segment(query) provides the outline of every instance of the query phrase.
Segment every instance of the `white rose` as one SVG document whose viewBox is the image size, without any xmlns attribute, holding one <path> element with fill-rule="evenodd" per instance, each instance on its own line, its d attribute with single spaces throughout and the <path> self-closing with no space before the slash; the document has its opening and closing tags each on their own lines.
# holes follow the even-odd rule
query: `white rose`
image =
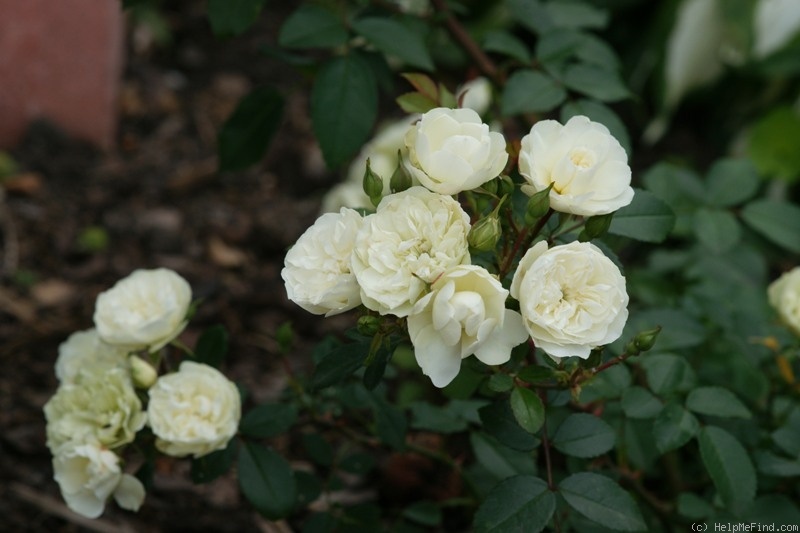
<svg viewBox="0 0 800 533">
<path fill-rule="evenodd" d="M 753 52 L 756 57 L 763 58 L 782 48 L 797 35 L 800 28 L 800 4 L 795 0 L 761 0 L 756 3 L 754 22 L 754 37 Z"/>
<path fill-rule="evenodd" d="M 486 77 L 476 77 L 463 85 L 456 91 L 456 98 L 460 103 L 460 107 L 472 109 L 480 115 L 484 115 L 488 111 L 492 101 L 492 88 L 491 83 Z"/>
<path fill-rule="evenodd" d="M 768 298 L 771 305 L 777 312 L 782 322 L 792 330 L 795 334 L 800 335 L 800 267 L 796 267 L 790 271 L 784 273 L 776 280 L 769 285 L 768 290 Z"/>
<path fill-rule="evenodd" d="M 95 328 L 75 332 L 59 345 L 58 352 L 58 357 L 55 364 L 55 373 L 60 382 L 71 383 L 75 381 L 81 370 L 91 365 L 96 370 L 105 370 L 117 367 L 125 367 L 127 359 L 127 349 L 105 343 L 99 337 Z"/>
<path fill-rule="evenodd" d="M 69 508 L 79 514 L 89 518 L 97 518 L 103 513 L 106 501 L 112 494 L 121 508 L 137 511 L 145 497 L 145 489 L 139 480 L 132 476 L 121 472 L 118 455 L 95 444 L 83 444 L 65 449 L 53 457 L 54 478 L 59 485 L 62 495 Z"/>
<path fill-rule="evenodd" d="M 241 398 L 236 385 L 225 377 L 222 373 L 210 366 L 189 361 L 183 361 L 177 372 L 161 376 L 149 390 L 148 419 L 151 428 L 156 437 L 156 447 L 165 454 L 179 457 L 192 455 L 197 458 L 225 448 L 230 440 L 236 433 L 241 415 Z"/>
<path fill-rule="evenodd" d="M 327 213 L 320 216 L 316 221 L 298 240 L 286 255 L 285 266 L 281 272 L 289 299 L 311 313 L 332 316 L 349 310 L 361 304 L 360 291 L 354 275 L 351 271 L 350 259 L 356 236 L 364 221 L 357 211 L 343 207 L 339 213 Z"/>
<path fill-rule="evenodd" d="M 553 184 L 549 197 L 551 207 L 556 211 L 584 216 L 590 216 L 610 213 L 630 203 L 633 198 L 634 192 L 630 185 L 631 172 L 625 151 L 604 125 L 594 122 L 583 116 L 574 116 L 564 126 L 553 120 L 538 121 L 522 139 L 519 157 L 519 170 L 528 183 L 521 188 L 529 197 Z"/>
<path fill-rule="evenodd" d="M 361 291 L 361 299 L 366 307 L 382 314 L 391 314 L 402 317 L 408 315 L 416 302 L 433 282 L 450 267 L 470 262 L 467 239 L 470 228 L 469 217 L 454 198 L 431 192 L 419 185 L 402 192 L 384 197 L 378 206 L 376 213 L 366 217 L 357 237 L 352 257 L 352 267 Z"/>
<path fill-rule="evenodd" d="M 403 161 L 406 170 L 425 187 L 440 194 L 453 195 L 465 190 L 473 189 L 498 176 L 504 169 L 508 159 L 505 140 L 502 134 L 489 131 L 489 127 L 481 121 L 480 116 L 472 109 L 435 108 L 423 114 L 418 123 L 406 133 L 405 143 L 408 148 L 408 158 Z"/>
<path fill-rule="evenodd" d="M 74 382 L 61 384 L 54 395 L 44 406 L 44 411 L 47 422 L 47 445 L 54 454 L 67 445 L 94 442 L 113 449 L 133 441 L 136 433 L 145 425 L 147 415 L 143 412 L 141 402 L 136 394 L 128 370 L 121 368 L 113 368 L 104 372 L 89 366 L 79 373 Z"/>
<path fill-rule="evenodd" d="M 537 346 L 554 358 L 573 356 L 587 358 L 593 348 L 611 343 L 620 336 L 628 316 L 627 306 L 628 300 L 624 278 L 614 263 L 604 255 L 600 249 L 590 243 L 575 242 L 549 248 L 543 240 L 527 251 L 520 262 L 510 288 L 511 295 L 519 301 L 524 324 Z"/>
<path fill-rule="evenodd" d="M 417 302 L 408 318 L 408 329 L 417 361 L 425 374 L 429 376 L 436 387 L 443 387 L 450 383 L 459 372 L 461 360 L 473 354 L 486 365 L 499 365 L 508 361 L 513 347 L 525 341 L 528 336 L 519 313 L 504 308 L 508 292 L 497 279 L 482 267 L 471 265 L 461 265 L 447 271 L 432 284 L 431 291 Z"/>
<path fill-rule="evenodd" d="M 191 288 L 186 280 L 172 270 L 161 268 L 152 270 L 136 270 L 127 277 L 120 280 L 110 289 L 100 294 L 96 302 L 94 317 L 95 326 L 101 339 L 108 343 L 138 349 L 146 348 L 152 351 L 159 349 L 175 338 L 185 327 L 187 323 L 186 317 L 191 303 Z"/>
<path fill-rule="evenodd" d="M 367 159 L 370 159 L 370 169 L 383 179 L 383 195 L 390 194 L 390 180 L 398 165 L 398 150 L 406 152 L 404 140 L 407 131 L 420 115 L 409 115 L 399 120 L 392 122 L 381 128 L 377 135 L 365 145 L 349 167 L 345 181 L 332 188 L 322 200 L 321 212 L 338 212 L 341 207 L 372 209 L 373 205 L 363 190 L 363 179 L 366 168 Z"/>
</svg>

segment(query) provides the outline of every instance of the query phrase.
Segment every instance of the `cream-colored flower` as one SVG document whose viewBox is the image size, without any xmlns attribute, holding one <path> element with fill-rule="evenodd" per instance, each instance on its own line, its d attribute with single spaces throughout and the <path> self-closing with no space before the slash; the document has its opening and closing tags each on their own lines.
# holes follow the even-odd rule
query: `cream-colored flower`
<svg viewBox="0 0 800 533">
<path fill-rule="evenodd" d="M 96 442 L 108 448 L 114 449 L 133 441 L 136 433 L 145 425 L 146 415 L 142 410 L 142 405 L 134 390 L 128 371 L 122 368 L 114 368 L 103 371 L 86 367 L 72 383 L 62 383 L 54 395 L 44 406 L 44 411 L 47 421 L 47 444 L 53 454 L 66 445 Z"/>
<path fill-rule="evenodd" d="M 436 108 L 424 113 L 416 125 L 408 130 L 405 140 L 409 156 L 402 162 L 409 174 L 427 188 L 441 194 L 450 195 L 476 188 L 498 176 L 505 168 L 508 158 L 505 139 L 501 133 L 491 131 L 474 110 L 466 108 L 458 109 Z"/>
<path fill-rule="evenodd" d="M 55 374 L 60 381 L 66 383 L 74 382 L 81 370 L 90 366 L 95 370 L 101 371 L 115 367 L 125 367 L 127 359 L 127 349 L 106 343 L 99 338 L 96 329 L 92 328 L 87 330 L 79 331 L 72 334 L 58 346 L 58 357 L 55 364 Z"/>
<path fill-rule="evenodd" d="M 470 262 L 467 239 L 470 228 L 468 215 L 453 198 L 431 192 L 419 185 L 402 192 L 384 197 L 375 213 L 366 217 L 357 237 L 352 257 L 352 267 L 361 290 L 362 301 L 367 308 L 385 314 L 391 314 L 402 317 L 408 315 L 414 305 L 432 283 L 450 267 Z"/>
<path fill-rule="evenodd" d="M 543 240 L 527 251 L 517 268 L 510 289 L 511 295 L 519 301 L 524 324 L 536 345 L 554 358 L 573 356 L 587 358 L 593 348 L 611 343 L 620 336 L 628 316 L 627 306 L 628 302 L 625 280 L 616 265 L 593 244 L 575 242 L 549 248 Z"/>
<path fill-rule="evenodd" d="M 781 49 L 800 33 L 800 3 L 795 0 L 759 0 L 755 6 L 754 26 L 753 30 L 754 35 L 753 52 L 756 57 L 763 58 Z"/>
<path fill-rule="evenodd" d="M 289 299 L 311 313 L 332 316 L 349 310 L 361 304 L 360 290 L 351 269 L 351 255 L 357 234 L 363 223 L 363 218 L 356 211 L 343 207 L 339 213 L 327 213 L 320 216 L 316 221 L 298 240 L 286 255 L 285 266 L 281 272 Z"/>
<path fill-rule="evenodd" d="M 460 107 L 472 109 L 480 115 L 484 115 L 489 109 L 492 102 L 492 89 L 491 82 L 486 78 L 481 76 L 470 80 L 459 88 L 456 93 L 456 98 L 460 103 Z"/>
<path fill-rule="evenodd" d="M 604 125 L 592 121 L 584 116 L 574 116 L 564 126 L 553 120 L 545 120 L 536 123 L 522 140 L 519 158 L 519 170 L 527 182 L 521 189 L 530 196 L 553 185 L 549 196 L 551 207 L 556 211 L 584 216 L 590 216 L 610 213 L 632 202 L 634 192 L 630 185 L 631 172 L 625 151 Z"/>
<path fill-rule="evenodd" d="M 187 322 L 186 318 L 191 302 L 191 288 L 186 280 L 172 270 L 160 268 L 152 270 L 137 270 L 98 296 L 95 307 L 94 322 L 101 339 L 107 343 L 136 349 L 146 348 L 152 351 L 159 349 L 175 338 L 185 327 Z"/>
<path fill-rule="evenodd" d="M 95 444 L 90 443 L 69 447 L 54 455 L 53 460 L 54 478 L 59 485 L 63 497 L 69 508 L 80 515 L 90 518 L 98 518 L 103 512 L 108 499 L 112 494 L 120 507 L 134 511 L 138 510 L 145 498 L 145 489 L 139 480 L 132 476 L 121 472 L 118 455 Z"/>
<path fill-rule="evenodd" d="M 800 266 L 795 268 L 783 274 L 776 280 L 771 283 L 768 288 L 768 298 L 771 305 L 777 312 L 779 317 L 783 323 L 791 329 L 796 335 L 800 336 Z"/>
<path fill-rule="evenodd" d="M 236 385 L 225 377 L 222 373 L 210 366 L 189 361 L 183 361 L 177 372 L 161 376 L 149 390 L 148 422 L 157 439 L 156 447 L 165 454 L 180 457 L 190 455 L 197 458 L 225 448 L 230 440 L 236 433 L 241 415 L 241 398 Z"/>
<path fill-rule="evenodd" d="M 417 361 L 425 374 L 429 376 L 436 387 L 443 387 L 450 383 L 459 372 L 461 360 L 473 354 L 486 365 L 499 365 L 508 361 L 513 347 L 525 341 L 528 336 L 519 313 L 504 308 L 508 294 L 499 281 L 483 268 L 475 265 L 461 265 L 448 270 L 431 285 L 431 292 L 417 302 L 408 318 L 408 329 Z"/>
</svg>

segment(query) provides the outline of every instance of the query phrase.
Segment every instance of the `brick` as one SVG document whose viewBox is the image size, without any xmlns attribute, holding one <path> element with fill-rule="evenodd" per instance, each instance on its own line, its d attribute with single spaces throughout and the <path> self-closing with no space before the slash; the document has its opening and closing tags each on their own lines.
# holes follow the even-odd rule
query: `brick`
<svg viewBox="0 0 800 533">
<path fill-rule="evenodd" d="M 0 147 L 12 147 L 21 140 L 30 121 L 37 118 L 47 118 L 71 134 L 105 148 L 113 146 L 117 117 L 117 102 L 123 58 L 123 23 L 120 0 L 0 0 L 0 124 Z"/>
</svg>

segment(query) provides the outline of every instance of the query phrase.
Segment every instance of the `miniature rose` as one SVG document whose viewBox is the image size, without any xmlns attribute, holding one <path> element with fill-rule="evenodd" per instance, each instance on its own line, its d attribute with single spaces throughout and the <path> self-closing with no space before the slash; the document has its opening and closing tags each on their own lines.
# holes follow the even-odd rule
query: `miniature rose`
<svg viewBox="0 0 800 533">
<path fill-rule="evenodd" d="M 58 357 L 55 364 L 55 374 L 62 383 L 71 383 L 75 381 L 80 371 L 90 365 L 96 370 L 104 370 L 116 367 L 125 367 L 127 359 L 127 349 L 105 343 L 99 337 L 96 328 L 75 332 L 58 346 Z"/>
<path fill-rule="evenodd" d="M 522 140 L 519 158 L 519 170 L 527 182 L 521 189 L 530 196 L 553 185 L 549 195 L 550 205 L 556 211 L 584 216 L 590 216 L 610 213 L 632 202 L 634 192 L 630 185 L 631 172 L 625 151 L 604 125 L 590 120 L 584 116 L 574 116 L 564 126 L 553 120 L 545 120 L 536 123 Z"/>
<path fill-rule="evenodd" d="M 236 385 L 213 367 L 190 361 L 183 361 L 177 372 L 161 376 L 149 390 L 148 422 L 156 438 L 156 447 L 165 454 L 180 457 L 190 455 L 197 458 L 224 448 L 236 433 L 241 415 L 241 398 Z"/>
<path fill-rule="evenodd" d="M 137 396 L 127 370 L 122 368 L 114 368 L 102 371 L 89 366 L 78 374 L 74 382 L 61 384 L 55 394 L 44 406 L 44 411 L 47 422 L 47 445 L 54 454 L 65 445 L 95 442 L 112 449 L 117 448 L 134 440 L 136 432 L 145 425 L 147 415 L 143 412 L 141 402 Z"/>
<path fill-rule="evenodd" d="M 574 242 L 549 249 L 543 240 L 527 251 L 515 272 L 510 289 L 511 295 L 519 301 L 524 324 L 536 345 L 554 358 L 573 356 L 587 358 L 593 348 L 613 342 L 620 336 L 628 316 L 627 306 L 628 302 L 625 280 L 617 267 L 594 244 Z"/>
<path fill-rule="evenodd" d="M 800 336 L 800 266 L 795 268 L 783 274 L 776 280 L 771 283 L 768 288 L 768 297 L 770 305 L 776 310 L 781 321 L 793 331 L 796 335 Z"/>
<path fill-rule="evenodd" d="M 366 217 L 357 237 L 352 257 L 352 267 L 361 290 L 362 301 L 366 307 L 382 314 L 391 314 L 402 317 L 408 315 L 416 302 L 436 279 L 451 267 L 469 262 L 467 236 L 470 230 L 469 216 L 453 198 L 431 192 L 419 185 L 402 192 L 384 197 L 374 214 Z"/>
<path fill-rule="evenodd" d="M 480 115 L 484 115 L 489 110 L 492 100 L 492 88 L 491 83 L 486 77 L 476 77 L 463 85 L 456 91 L 456 98 L 460 103 L 460 107 L 472 109 Z"/>
<path fill-rule="evenodd" d="M 69 508 L 80 515 L 90 518 L 97 518 L 103 513 L 107 499 L 113 495 L 119 506 L 128 510 L 137 511 L 144 500 L 145 490 L 141 482 L 133 476 L 121 472 L 118 455 L 95 444 L 83 444 L 69 447 L 53 456 L 54 478 L 59 485 L 63 497 Z"/>
<path fill-rule="evenodd" d="M 418 123 L 406 133 L 405 143 L 408 148 L 408 157 L 403 162 L 409 174 L 427 188 L 440 194 L 453 195 L 463 191 L 473 189 L 498 176 L 504 169 L 508 159 L 505 140 L 502 134 L 490 131 L 475 111 L 467 108 L 461 109 L 436 108 L 424 113 Z"/>
<path fill-rule="evenodd" d="M 152 270 L 137 270 L 98 296 L 95 307 L 94 322 L 101 339 L 107 343 L 137 349 L 145 348 L 154 351 L 164 346 L 180 334 L 187 324 L 187 315 L 191 302 L 191 289 L 187 281 L 172 270 L 161 268 Z"/>
<path fill-rule="evenodd" d="M 525 341 L 528 336 L 519 313 L 504 308 L 508 292 L 497 279 L 482 267 L 471 265 L 461 265 L 448 270 L 431 285 L 431 292 L 417 302 L 408 318 L 408 329 L 417 361 L 425 374 L 429 376 L 436 387 L 443 387 L 450 383 L 459 372 L 461 360 L 473 354 L 482 362 L 489 365 L 499 365 L 508 361 L 513 347 Z"/>
<path fill-rule="evenodd" d="M 316 221 L 298 240 L 286 255 L 285 266 L 281 272 L 289 299 L 311 313 L 332 316 L 349 310 L 361 304 L 360 290 L 351 269 L 350 259 L 356 236 L 363 223 L 363 218 L 356 211 L 343 207 L 339 213 L 327 213 L 320 216 Z"/>
</svg>

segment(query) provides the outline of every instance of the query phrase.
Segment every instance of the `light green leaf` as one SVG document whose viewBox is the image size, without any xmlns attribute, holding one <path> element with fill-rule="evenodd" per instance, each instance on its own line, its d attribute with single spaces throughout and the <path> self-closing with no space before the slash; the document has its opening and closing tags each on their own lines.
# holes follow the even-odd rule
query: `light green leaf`
<svg viewBox="0 0 800 533">
<path fill-rule="evenodd" d="M 438 106 L 438 103 L 430 98 L 426 95 L 419 92 L 410 92 L 401 95 L 396 98 L 396 102 L 402 110 L 408 113 L 424 113 Z"/>
<path fill-rule="evenodd" d="M 567 455 L 584 458 L 596 457 L 612 449 L 615 443 L 615 433 L 612 427 L 600 418 L 586 413 L 575 413 L 566 418 L 559 427 L 552 439 L 552 443 L 558 450 Z"/>
<path fill-rule="evenodd" d="M 623 411 L 628 418 L 637 419 L 646 419 L 653 418 L 659 414 L 663 407 L 663 403 L 645 388 L 637 386 L 633 386 L 625 390 L 622 396 L 621 403 Z"/>
<path fill-rule="evenodd" d="M 238 476 L 240 488 L 245 496 L 261 514 L 272 520 L 284 518 L 290 514 L 295 503 L 296 483 L 292 470 L 288 462 L 273 450 L 246 441 L 240 452 L 238 466 Z"/>
<path fill-rule="evenodd" d="M 524 42 L 519 39 L 512 34 L 505 31 L 498 30 L 487 33 L 484 38 L 483 45 L 484 50 L 503 54 L 514 58 L 523 63 L 528 64 L 531 60 L 530 52 Z"/>
<path fill-rule="evenodd" d="M 758 233 L 780 246 L 795 253 L 800 253 L 800 207 L 789 203 L 773 200 L 762 199 L 751 202 L 744 207 L 741 214 L 744 221 Z"/>
<path fill-rule="evenodd" d="M 630 97 L 630 92 L 616 71 L 589 64 L 574 64 L 565 69 L 563 81 L 568 88 L 580 93 L 604 102 L 616 102 Z"/>
<path fill-rule="evenodd" d="M 266 0 L 208 0 L 207 9 L 209 18 L 214 34 L 218 36 L 225 37 L 242 34 L 245 31 L 257 20 Z"/>
<path fill-rule="evenodd" d="M 529 475 L 520 475 L 503 480 L 497 484 L 486 497 L 476 512 L 473 524 L 474 530 L 478 533 L 507 533 L 524 531 L 528 533 L 538 533 L 544 529 L 552 516 L 556 506 L 556 499 L 554 493 L 549 490 L 545 481 Z"/>
<path fill-rule="evenodd" d="M 314 82 L 311 97 L 311 115 L 314 131 L 326 161 L 330 168 L 338 167 L 358 151 L 367 139 L 375 122 L 378 98 L 376 80 L 368 64 L 356 54 L 349 55 L 332 59 L 323 66 Z"/>
<path fill-rule="evenodd" d="M 601 475 L 587 472 L 570 475 L 559 483 L 559 491 L 569 505 L 583 516 L 606 527 L 619 531 L 642 531 L 646 529 L 646 525 L 638 508 L 633 498 L 614 481 Z"/>
<path fill-rule="evenodd" d="M 348 38 L 347 31 L 339 17 L 331 11 L 314 4 L 303 4 L 288 17 L 281 27 L 278 37 L 278 42 L 281 46 L 289 48 L 321 48 L 334 47 L 345 43 Z"/>
<path fill-rule="evenodd" d="M 706 184 L 708 204 L 717 207 L 729 207 L 737 205 L 751 198 L 758 189 L 760 181 L 756 169 L 751 161 L 747 159 L 723 159 L 716 162 L 709 171 Z"/>
<path fill-rule="evenodd" d="M 282 118 L 284 103 L 283 99 L 276 89 L 269 87 L 255 89 L 239 102 L 236 109 L 223 125 L 218 135 L 218 146 L 220 170 L 241 170 L 259 161 L 264 155 L 271 140 L 278 128 Z"/>
<path fill-rule="evenodd" d="M 242 434 L 256 438 L 268 438 L 276 436 L 287 431 L 295 422 L 298 414 L 296 405 L 290 404 L 266 403 L 260 405 L 249 411 L 242 417 L 239 428 Z"/>
<path fill-rule="evenodd" d="M 769 113 L 758 121 L 750 132 L 749 145 L 749 153 L 760 173 L 780 179 L 793 182 L 800 178 L 800 152 L 797 148 L 797 140 L 800 136 L 800 115 L 790 107 L 771 109 Z"/>
<path fill-rule="evenodd" d="M 730 212 L 717 209 L 700 208 L 694 215 L 694 230 L 701 244 L 712 253 L 720 254 L 730 250 L 738 243 L 741 237 L 741 228 L 737 220 Z"/>
<path fill-rule="evenodd" d="M 434 65 L 429 52 L 421 35 L 412 31 L 400 22 L 386 17 L 371 16 L 354 20 L 352 26 L 355 31 L 369 41 L 384 53 L 396 56 L 410 65 L 419 68 L 429 71 L 434 70 Z"/>
<path fill-rule="evenodd" d="M 574 116 L 579 115 L 587 116 L 590 120 L 601 123 L 607 127 L 612 135 L 617 139 L 629 155 L 631 154 L 631 141 L 625 125 L 622 121 L 612 109 L 602 103 L 587 99 L 582 99 L 575 101 L 571 101 L 562 106 L 560 120 L 565 123 Z"/>
<path fill-rule="evenodd" d="M 691 410 L 700 414 L 723 417 L 750 418 L 752 416 L 748 408 L 730 391 L 722 387 L 714 386 L 696 388 L 690 392 L 686 400 L 686 407 Z"/>
<path fill-rule="evenodd" d="M 726 431 L 718 427 L 709 426 L 702 429 L 698 437 L 700 448 L 701 458 L 720 496 L 728 509 L 735 513 L 739 513 L 750 505 L 754 498 L 756 490 L 756 475 L 751 461 L 745 449 L 736 438 Z"/>
<path fill-rule="evenodd" d="M 508 80 L 502 94 L 501 106 L 503 115 L 507 116 L 522 113 L 546 112 L 552 110 L 564 101 L 566 97 L 566 91 L 550 77 L 540 72 L 526 69 L 516 71 Z"/>
<path fill-rule="evenodd" d="M 545 410 L 541 400 L 535 392 L 527 388 L 521 387 L 515 387 L 510 396 L 510 404 L 515 418 L 521 427 L 530 433 L 535 433 L 540 429 L 544 422 L 545 418 Z"/>
<path fill-rule="evenodd" d="M 616 211 L 608 231 L 613 234 L 648 242 L 661 242 L 668 236 L 675 223 L 675 215 L 667 205 L 651 193 L 640 189 L 635 189 L 635 196 L 630 204 Z"/>
<path fill-rule="evenodd" d="M 698 421 L 692 414 L 677 403 L 670 403 L 663 409 L 654 422 L 653 430 L 655 437 L 658 450 L 662 453 L 676 449 L 681 447 L 690 441 L 697 433 L 700 426 Z"/>
</svg>

